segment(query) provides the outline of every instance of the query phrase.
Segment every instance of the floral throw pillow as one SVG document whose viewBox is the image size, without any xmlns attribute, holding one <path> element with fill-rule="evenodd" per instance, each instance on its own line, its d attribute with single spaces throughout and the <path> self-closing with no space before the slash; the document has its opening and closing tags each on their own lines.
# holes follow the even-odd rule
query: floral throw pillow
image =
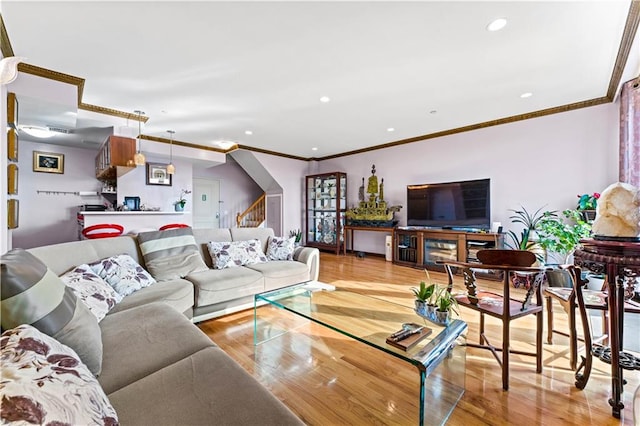
<svg viewBox="0 0 640 426">
<path fill-rule="evenodd" d="M 293 260 L 293 254 L 295 247 L 295 237 L 270 237 L 268 245 L 267 254 L 267 258 L 270 260 Z"/>
<path fill-rule="evenodd" d="M 91 270 L 108 283 L 115 291 L 123 297 L 129 295 L 138 290 L 156 283 L 155 279 L 130 256 L 126 254 L 122 254 L 100 260 L 100 261 L 89 264 Z"/>
<path fill-rule="evenodd" d="M 2 377 L 0 417 L 3 424 L 14 422 L 21 424 L 76 425 L 118 425 L 117 414 L 97 380 L 81 361 L 73 350 L 29 325 L 21 325 L 3 333 L 0 339 L 2 372 Z"/>
<path fill-rule="evenodd" d="M 61 276 L 61 280 L 69 287 L 71 287 L 74 293 L 89 309 L 96 317 L 100 322 L 112 308 L 124 298 L 119 294 L 99 276 L 95 274 L 87 263 L 76 267 Z"/>
<path fill-rule="evenodd" d="M 260 240 L 254 238 L 253 240 L 228 242 L 208 242 L 207 246 L 213 262 L 214 269 L 222 269 L 232 267 L 236 267 L 251 264 L 266 262 L 269 261 L 262 251 Z"/>
</svg>

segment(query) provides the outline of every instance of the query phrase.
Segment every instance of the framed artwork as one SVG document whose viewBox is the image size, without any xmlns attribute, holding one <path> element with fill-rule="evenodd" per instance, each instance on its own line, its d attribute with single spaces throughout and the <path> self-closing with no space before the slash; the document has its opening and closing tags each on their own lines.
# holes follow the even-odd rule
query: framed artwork
<svg viewBox="0 0 640 426">
<path fill-rule="evenodd" d="M 18 103 L 17 98 L 15 93 L 7 93 L 7 122 L 9 128 L 17 129 L 18 125 Z"/>
<path fill-rule="evenodd" d="M 8 229 L 13 229 L 18 228 L 19 208 L 19 201 L 16 199 L 9 199 L 7 202 L 7 211 Z"/>
<path fill-rule="evenodd" d="M 15 164 L 9 164 L 7 167 L 7 173 L 8 177 L 7 181 L 8 183 L 8 187 L 7 194 L 14 195 L 18 194 L 18 166 Z"/>
<path fill-rule="evenodd" d="M 7 134 L 7 157 L 9 161 L 18 162 L 18 134 L 15 128 L 9 128 Z"/>
<path fill-rule="evenodd" d="M 51 153 L 43 152 L 33 151 L 33 171 L 36 172 L 54 173 L 63 174 L 64 172 L 64 154 Z"/>
<path fill-rule="evenodd" d="M 172 175 L 167 172 L 167 168 L 168 164 L 156 163 L 152 163 L 146 162 L 146 185 L 153 185 L 172 186 Z"/>
</svg>

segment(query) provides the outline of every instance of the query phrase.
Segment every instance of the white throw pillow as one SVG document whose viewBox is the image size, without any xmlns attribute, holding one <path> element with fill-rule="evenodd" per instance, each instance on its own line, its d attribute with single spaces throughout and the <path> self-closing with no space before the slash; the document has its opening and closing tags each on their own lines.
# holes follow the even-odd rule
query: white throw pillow
<svg viewBox="0 0 640 426">
<path fill-rule="evenodd" d="M 270 237 L 268 245 L 267 254 L 267 258 L 270 260 L 293 260 L 293 255 L 295 248 L 295 237 Z"/>
<path fill-rule="evenodd" d="M 260 240 L 254 239 L 246 241 L 220 242 L 208 242 L 207 246 L 212 259 L 214 268 L 217 269 L 222 269 L 230 267 L 236 267 L 251 264 L 267 262 L 268 260 L 262 250 Z"/>
<path fill-rule="evenodd" d="M 100 322 L 112 308 L 124 298 L 119 294 L 107 283 L 99 276 L 95 274 L 88 264 L 84 264 L 76 267 L 61 276 L 61 280 L 69 287 L 71 287 L 74 293 L 88 308 L 96 317 Z"/>
<path fill-rule="evenodd" d="M 114 256 L 89 264 L 90 268 L 99 276 L 109 284 L 116 292 L 122 296 L 126 296 L 145 287 L 149 286 L 157 282 L 155 279 L 130 256 L 126 254 Z"/>
<path fill-rule="evenodd" d="M 0 339 L 2 374 L 2 386 L 0 390 L 0 398 L 2 405 L 0 416 L 3 424 L 13 422 L 20 424 L 118 425 L 118 420 L 116 412 L 96 379 L 73 350 L 29 325 L 22 325 L 15 328 L 5 331 Z"/>
</svg>

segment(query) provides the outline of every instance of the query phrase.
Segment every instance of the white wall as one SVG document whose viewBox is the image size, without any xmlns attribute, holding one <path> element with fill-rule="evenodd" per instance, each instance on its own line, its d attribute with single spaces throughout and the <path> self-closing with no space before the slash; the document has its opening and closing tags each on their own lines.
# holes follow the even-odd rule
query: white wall
<svg viewBox="0 0 640 426">
<path fill-rule="evenodd" d="M 304 204 L 304 177 L 308 172 L 309 162 L 260 153 L 253 153 L 261 163 L 271 174 L 275 180 L 283 189 L 283 210 L 282 214 L 283 222 L 283 234 L 288 235 L 289 231 L 295 229 L 303 229 L 302 223 Z"/>
<path fill-rule="evenodd" d="M 36 191 L 64 191 L 68 192 L 99 191 L 102 184 L 95 178 L 95 151 L 84 149 L 29 142 L 21 140 L 19 144 L 18 178 L 19 220 L 19 227 L 13 231 L 12 242 L 14 248 L 25 248 L 76 240 L 77 236 L 76 213 L 80 204 L 103 204 L 103 199 L 99 196 L 59 195 L 38 193 Z M 64 174 L 34 172 L 32 166 L 33 151 L 51 152 L 64 154 Z M 2 226 L 6 228 L 6 221 Z"/>
<path fill-rule="evenodd" d="M 618 159 L 619 105 L 610 103 L 602 105 L 483 129 L 320 162 L 317 172 L 345 171 L 348 175 L 348 203 L 350 207 L 358 202 L 358 190 L 363 178 L 369 178 L 372 163 L 376 165 L 378 179 L 384 178 L 386 199 L 388 203 L 406 205 L 406 185 L 411 184 L 444 182 L 489 177 L 491 181 L 491 220 L 501 222 L 505 228 L 511 227 L 508 210 L 524 206 L 529 212 L 545 205 L 545 210 L 559 210 L 576 207 L 577 194 L 598 192 L 617 180 Z M 356 239 L 356 250 L 383 254 L 384 250 L 384 237 L 380 234 L 359 232 Z M 404 207 L 396 216 L 402 226 L 406 224 L 406 211 Z"/>
<path fill-rule="evenodd" d="M 173 162 L 176 168 L 176 173 L 172 176 L 172 186 L 156 185 L 146 185 L 146 166 L 140 166 L 118 178 L 118 204 L 122 205 L 125 196 L 139 196 L 141 204 L 145 204 L 148 207 L 159 207 L 161 211 L 174 211 L 174 202 L 178 200 L 182 189 L 192 190 L 192 166 L 187 161 L 173 159 Z M 166 159 L 146 154 L 146 162 L 169 164 Z M 192 194 L 188 194 L 185 198 L 187 199 L 187 203 L 185 207 L 186 214 L 189 216 L 192 204 Z"/>
<path fill-rule="evenodd" d="M 226 163 L 218 166 L 206 168 L 194 168 L 193 175 L 194 178 L 216 179 L 220 181 L 220 215 L 219 228 L 230 228 L 236 226 L 236 215 L 243 212 L 245 210 L 262 195 L 263 191 L 246 173 L 235 161 L 228 157 Z"/>
</svg>

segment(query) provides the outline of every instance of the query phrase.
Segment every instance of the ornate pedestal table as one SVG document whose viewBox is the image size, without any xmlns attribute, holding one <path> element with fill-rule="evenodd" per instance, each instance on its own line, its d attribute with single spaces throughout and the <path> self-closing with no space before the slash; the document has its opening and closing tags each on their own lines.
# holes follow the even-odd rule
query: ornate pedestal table
<svg viewBox="0 0 640 426">
<path fill-rule="evenodd" d="M 609 338 L 611 350 L 611 369 L 612 391 L 611 397 L 608 402 L 612 407 L 613 417 L 620 418 L 620 412 L 624 407 L 621 398 L 624 383 L 623 370 L 620 364 L 620 357 L 623 341 L 623 326 L 625 302 L 625 291 L 627 291 L 627 300 L 633 295 L 633 283 L 636 277 L 640 276 L 640 242 L 605 241 L 601 240 L 590 239 L 581 241 L 583 248 L 575 252 L 574 257 L 575 264 L 596 273 L 606 273 L 606 283 L 608 290 Z M 582 380 L 582 388 L 586 383 L 588 376 L 584 378 L 577 378 L 576 386 Z"/>
</svg>

